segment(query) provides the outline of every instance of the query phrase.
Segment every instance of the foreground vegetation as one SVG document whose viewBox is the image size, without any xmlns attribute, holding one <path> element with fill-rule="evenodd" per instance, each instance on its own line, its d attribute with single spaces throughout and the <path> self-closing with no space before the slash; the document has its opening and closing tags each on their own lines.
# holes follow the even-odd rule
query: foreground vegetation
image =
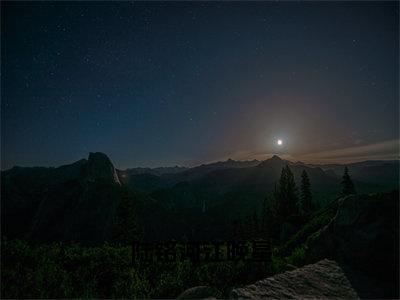
<svg viewBox="0 0 400 300">
<path fill-rule="evenodd" d="M 75 244 L 62 244 L 58 243 L 33 246 L 19 240 L 2 241 L 2 296 L 8 298 L 52 298 L 56 297 L 73 298 L 79 297 L 100 298 L 173 298 L 187 288 L 198 285 L 207 285 L 216 287 L 223 293 L 228 293 L 231 287 L 252 282 L 271 274 L 270 264 L 252 262 L 233 262 L 201 263 L 195 264 L 189 261 L 169 263 L 144 263 L 138 262 L 132 263 L 130 247 L 114 246 L 107 244 L 97 247 L 86 247 Z"/>
<path fill-rule="evenodd" d="M 287 270 L 290 265 L 301 266 L 304 262 L 304 244 L 306 238 L 327 224 L 334 215 L 336 207 L 333 203 L 331 206 L 315 214 L 311 220 L 295 235 L 284 244 L 273 247 L 271 261 L 263 263 L 257 262 L 207 262 L 193 263 L 187 260 L 182 262 L 166 263 L 146 263 L 138 261 L 132 263 L 132 248 L 128 246 L 119 246 L 106 243 L 101 246 L 93 247 L 87 247 L 74 243 L 59 243 L 32 245 L 20 240 L 2 240 L 2 278 L 1 293 L 4 298 L 74 298 L 78 297 L 91 298 L 174 298 L 187 288 L 200 285 L 212 286 L 218 289 L 224 297 L 228 297 L 231 288 L 251 283 L 271 275 Z"/>
</svg>

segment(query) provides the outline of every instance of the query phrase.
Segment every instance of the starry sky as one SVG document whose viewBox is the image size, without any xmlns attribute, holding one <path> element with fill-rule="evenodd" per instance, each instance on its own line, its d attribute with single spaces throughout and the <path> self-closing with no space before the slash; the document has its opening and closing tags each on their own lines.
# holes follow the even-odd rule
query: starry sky
<svg viewBox="0 0 400 300">
<path fill-rule="evenodd" d="M 191 165 L 230 158 L 237 159 L 264 159 L 273 154 L 308 162 L 341 162 L 399 158 L 399 2 L 79 2 L 49 2 L 2 2 L 1 19 L 1 131 L 2 169 L 14 166 L 56 166 L 87 157 L 89 151 L 99 151 L 107 153 L 117 167 Z M 277 139 L 282 139 L 282 145 L 277 145 Z"/>
</svg>

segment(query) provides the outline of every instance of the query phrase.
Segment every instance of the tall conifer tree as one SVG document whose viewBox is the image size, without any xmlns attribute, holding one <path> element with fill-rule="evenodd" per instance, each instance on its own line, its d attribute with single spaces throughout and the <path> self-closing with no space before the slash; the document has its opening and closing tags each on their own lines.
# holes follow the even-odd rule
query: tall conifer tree
<svg viewBox="0 0 400 300">
<path fill-rule="evenodd" d="M 349 173 L 347 166 L 346 166 L 344 170 L 344 173 L 342 179 L 342 195 L 347 195 L 356 194 L 355 188 L 350 176 Z"/>
<path fill-rule="evenodd" d="M 281 222 L 285 221 L 291 216 L 298 214 L 297 205 L 297 200 L 298 202 L 296 191 L 296 187 L 293 174 L 290 169 L 288 165 L 282 169 L 281 177 L 280 179 L 278 188 L 276 192 L 278 211 L 278 215 Z"/>
<path fill-rule="evenodd" d="M 302 172 L 301 179 L 301 186 L 300 191 L 301 189 L 300 204 L 300 209 L 303 215 L 304 214 L 309 214 L 313 209 L 312 197 L 310 180 L 307 173 L 304 169 Z"/>
</svg>

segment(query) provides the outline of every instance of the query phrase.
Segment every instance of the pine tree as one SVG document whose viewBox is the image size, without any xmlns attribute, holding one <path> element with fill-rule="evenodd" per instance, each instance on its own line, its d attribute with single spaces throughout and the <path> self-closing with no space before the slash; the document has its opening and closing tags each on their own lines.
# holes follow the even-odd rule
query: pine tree
<svg viewBox="0 0 400 300">
<path fill-rule="evenodd" d="M 352 181 L 349 174 L 347 166 L 345 166 L 344 173 L 342 179 L 342 195 L 347 195 L 356 194 L 356 193 L 353 182 Z"/>
<path fill-rule="evenodd" d="M 282 223 L 284 222 L 290 217 L 298 214 L 297 203 L 298 199 L 297 198 L 297 191 L 294 179 L 294 176 L 290 169 L 288 165 L 282 169 L 281 177 L 279 183 L 278 189 L 275 193 L 278 207 L 278 217 Z"/>
<path fill-rule="evenodd" d="M 300 206 L 299 204 L 301 213 L 306 215 L 308 214 L 314 209 L 312 201 L 311 185 L 309 179 L 307 172 L 304 170 L 302 171 L 301 180 L 301 187 Z"/>
</svg>

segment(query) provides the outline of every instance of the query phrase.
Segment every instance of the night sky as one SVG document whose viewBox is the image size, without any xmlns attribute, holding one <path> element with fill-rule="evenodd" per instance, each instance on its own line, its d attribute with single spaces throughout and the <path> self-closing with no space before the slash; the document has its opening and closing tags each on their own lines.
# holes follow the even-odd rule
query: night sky
<svg viewBox="0 0 400 300">
<path fill-rule="evenodd" d="M 398 157 L 399 145 L 399 7 L 398 2 L 223 2 L 77 2 L 2 2 L 1 115 L 2 169 L 14 166 L 56 166 L 87 157 L 88 152 L 99 151 L 108 154 L 117 167 L 191 165 L 230 158 L 237 159 L 265 159 L 275 152 L 290 159 L 314 162 L 343 162 L 370 159 L 389 159 Z M 282 139 L 282 146 L 276 144 L 277 139 Z"/>
</svg>

